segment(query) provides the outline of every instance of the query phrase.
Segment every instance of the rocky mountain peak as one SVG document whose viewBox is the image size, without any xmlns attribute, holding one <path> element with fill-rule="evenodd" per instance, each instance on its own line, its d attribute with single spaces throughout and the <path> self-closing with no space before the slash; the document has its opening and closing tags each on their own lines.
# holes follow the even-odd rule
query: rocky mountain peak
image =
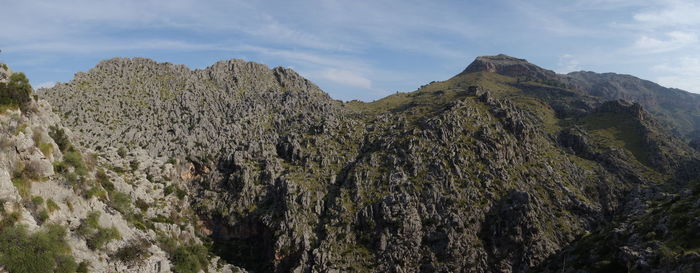
<svg viewBox="0 0 700 273">
<path fill-rule="evenodd" d="M 541 80 L 551 80 L 557 77 L 557 74 L 553 71 L 542 68 L 531 63 L 526 60 L 513 57 L 504 54 L 500 54 L 495 56 L 481 56 L 476 58 L 461 74 L 480 72 L 487 72 L 496 73 L 507 76 L 519 78 L 523 77 Z"/>
</svg>

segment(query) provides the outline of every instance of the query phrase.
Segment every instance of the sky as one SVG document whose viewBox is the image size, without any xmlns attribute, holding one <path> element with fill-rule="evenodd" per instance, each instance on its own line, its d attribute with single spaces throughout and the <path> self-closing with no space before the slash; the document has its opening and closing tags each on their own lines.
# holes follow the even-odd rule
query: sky
<svg viewBox="0 0 700 273">
<path fill-rule="evenodd" d="M 237 0 L 0 0 L 1 13 L 0 20 L 0 62 L 5 62 L 15 71 L 25 72 L 35 88 L 51 86 L 57 82 L 69 82 L 75 73 L 89 70 L 101 60 L 117 57 L 146 57 L 161 62 L 184 64 L 193 69 L 202 69 L 220 60 L 237 58 L 265 64 L 271 67 L 280 66 L 292 68 L 318 85 L 335 99 L 372 101 L 393 93 L 411 91 L 426 83 L 448 79 L 461 71 L 477 56 L 503 54 L 525 59 L 540 66 L 562 73 L 581 70 L 630 74 L 668 86 L 700 94 L 700 0 L 504 0 L 474 1 L 356 0 L 350 1 L 328 0 L 262 1 Z"/>
</svg>

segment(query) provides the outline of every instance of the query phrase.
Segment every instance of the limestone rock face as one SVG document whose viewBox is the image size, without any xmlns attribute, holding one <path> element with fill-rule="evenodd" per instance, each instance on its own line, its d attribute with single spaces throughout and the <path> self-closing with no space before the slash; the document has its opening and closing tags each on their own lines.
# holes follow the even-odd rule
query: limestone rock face
<svg viewBox="0 0 700 273">
<path fill-rule="evenodd" d="M 132 231 L 133 236 L 156 236 L 162 233 L 195 241 L 205 235 L 212 242 L 212 252 L 227 263 L 256 272 L 523 272 L 557 266 L 553 258 L 576 246 L 586 234 L 607 234 L 611 224 L 648 212 L 650 199 L 675 194 L 700 176 L 698 155 L 681 136 L 675 136 L 642 105 L 598 97 L 568 86 L 561 76 L 518 59 L 502 55 L 479 58 L 462 73 L 447 81 L 431 83 L 414 92 L 396 94 L 372 103 L 336 101 L 294 71 L 238 60 L 221 61 L 201 71 L 145 59 L 112 59 L 42 93 L 76 138 L 75 146 L 98 153 L 96 162 L 113 166 L 104 169 L 116 191 L 127 193 L 137 205 L 150 204 L 140 215 L 151 222 L 142 233 Z M 653 255 L 632 244 L 618 255 L 621 264 L 647 262 Z M 682 269 L 689 265 L 680 260 L 672 263 Z M 154 248 L 152 257 L 168 257 Z M 130 223 L 115 225 L 126 230 Z M 670 190 L 659 185 L 678 185 Z M 166 252 L 166 245 L 154 243 Z M 185 221 L 169 223 L 168 218 Z"/>
</svg>

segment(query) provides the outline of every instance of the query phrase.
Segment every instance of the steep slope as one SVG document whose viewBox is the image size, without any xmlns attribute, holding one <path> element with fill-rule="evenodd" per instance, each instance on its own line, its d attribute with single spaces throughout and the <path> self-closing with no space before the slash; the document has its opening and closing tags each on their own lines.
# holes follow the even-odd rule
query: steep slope
<svg viewBox="0 0 700 273">
<path fill-rule="evenodd" d="M 685 184 L 698 175 L 698 155 L 681 138 L 672 136 L 639 105 L 594 96 L 548 78 L 554 73 L 503 55 L 497 65 L 489 65 L 489 57 L 479 58 L 463 72 L 449 80 L 426 85 L 414 92 L 397 94 L 372 103 L 335 101 L 291 70 L 237 61 L 223 61 L 201 71 L 142 59 L 117 59 L 106 61 L 70 82 L 41 92 L 80 136 L 82 146 L 103 150 L 107 146 L 142 147 L 153 156 L 164 155 L 176 157 L 193 171 L 184 177 L 189 198 L 213 243 L 213 250 L 229 262 L 257 272 L 436 272 L 527 272 L 584 235 L 602 230 L 635 206 L 637 188 L 648 188 L 657 192 Z M 509 65 L 509 76 L 499 72 L 499 65 Z"/>
</svg>

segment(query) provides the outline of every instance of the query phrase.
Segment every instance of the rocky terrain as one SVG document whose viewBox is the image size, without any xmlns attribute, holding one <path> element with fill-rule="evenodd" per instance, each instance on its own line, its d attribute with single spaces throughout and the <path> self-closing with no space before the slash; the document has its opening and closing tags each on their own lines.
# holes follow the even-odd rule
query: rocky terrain
<svg viewBox="0 0 700 273">
<path fill-rule="evenodd" d="M 141 149 L 123 150 L 108 148 L 98 151 L 74 146 L 71 130 L 65 127 L 46 101 L 32 99 L 19 109 L 4 109 L 0 117 L 0 272 L 171 272 L 198 272 L 203 269 L 209 272 L 233 272 L 241 270 L 224 263 L 208 253 L 206 246 L 210 242 L 198 233 L 200 225 L 190 204 L 190 199 L 184 191 L 184 179 L 191 171 L 191 167 L 163 157 L 152 157 Z"/>
<path fill-rule="evenodd" d="M 700 264 L 699 246 L 692 236 L 697 230 L 700 158 L 689 137 L 694 129 L 698 105 L 688 101 L 700 96 L 676 90 L 672 94 L 633 77 L 585 72 L 560 75 L 516 58 L 502 55 L 478 58 L 461 73 L 446 81 L 430 83 L 411 93 L 399 93 L 374 102 L 338 102 L 292 70 L 237 60 L 223 61 L 201 70 L 139 58 L 106 60 L 72 80 L 38 92 L 28 107 L 3 112 L 3 166 L 8 175 L 0 188 L 0 199 L 5 200 L 1 229 L 62 237 L 55 265 L 69 272 L 84 268 L 92 272 L 128 271 L 167 272 L 229 271 L 276 272 L 693 272 Z M 673 103 L 686 107 L 688 111 L 667 111 Z M 0 264 L 8 257 L 0 250 Z"/>
</svg>

